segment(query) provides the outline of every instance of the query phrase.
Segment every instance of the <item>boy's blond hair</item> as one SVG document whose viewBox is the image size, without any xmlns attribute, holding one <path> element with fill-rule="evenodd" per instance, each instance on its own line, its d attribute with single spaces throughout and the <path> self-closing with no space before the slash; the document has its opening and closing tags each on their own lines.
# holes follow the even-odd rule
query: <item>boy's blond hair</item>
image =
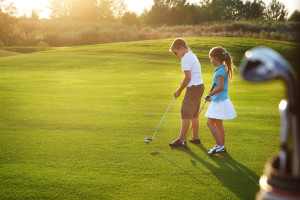
<svg viewBox="0 0 300 200">
<path fill-rule="evenodd" d="M 174 40 L 169 50 L 171 52 L 176 49 L 176 50 L 180 48 L 181 47 L 185 48 L 189 50 L 190 50 L 190 49 L 185 40 L 181 38 L 178 38 Z"/>
</svg>

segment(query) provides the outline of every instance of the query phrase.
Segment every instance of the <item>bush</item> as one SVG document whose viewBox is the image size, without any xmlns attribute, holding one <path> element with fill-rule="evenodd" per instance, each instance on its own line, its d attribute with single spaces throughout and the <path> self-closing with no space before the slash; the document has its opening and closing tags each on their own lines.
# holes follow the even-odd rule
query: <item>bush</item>
<svg viewBox="0 0 300 200">
<path fill-rule="evenodd" d="M 72 31 L 67 31 L 63 34 L 59 34 L 58 41 L 59 46 L 74 46 L 80 44 L 81 35 L 81 31 L 76 31 L 70 30 Z"/>
<path fill-rule="evenodd" d="M 44 33 L 44 38 L 43 40 L 51 46 L 61 46 L 59 45 L 58 36 L 59 38 L 58 34 L 52 31 L 46 31 L 48 32 Z"/>
<path fill-rule="evenodd" d="M 65 46 L 88 45 L 102 43 L 139 40 L 146 39 L 159 39 L 179 37 L 198 37 L 202 36 L 209 37 L 214 37 L 218 36 L 227 37 L 252 37 L 264 39 L 272 39 L 281 40 L 298 41 L 297 34 L 297 30 L 300 29 L 300 22 L 253 21 L 226 21 L 205 23 L 193 26 L 189 25 L 165 26 L 150 27 L 139 25 L 132 25 L 128 26 L 117 22 L 112 23 L 90 22 L 61 21 L 53 20 L 46 20 L 39 22 L 35 22 L 31 25 L 27 22 L 22 23 L 19 28 L 14 29 L 15 32 L 10 35 L 12 43 L 6 43 L 5 39 L 1 38 L 3 41 L 0 45 L 11 46 L 15 45 L 22 46 L 34 46 L 41 41 L 45 42 L 50 46 Z"/>
<path fill-rule="evenodd" d="M 20 53 L 32 53 L 37 51 L 37 48 L 35 47 L 3 47 L 3 51 L 4 50 Z"/>
<path fill-rule="evenodd" d="M 1 39 L 0 42 L 0 48 L 4 47 L 4 43 Z"/>
<path fill-rule="evenodd" d="M 45 51 L 49 49 L 49 44 L 43 41 L 40 41 L 38 44 L 37 50 L 40 51 Z"/>
</svg>

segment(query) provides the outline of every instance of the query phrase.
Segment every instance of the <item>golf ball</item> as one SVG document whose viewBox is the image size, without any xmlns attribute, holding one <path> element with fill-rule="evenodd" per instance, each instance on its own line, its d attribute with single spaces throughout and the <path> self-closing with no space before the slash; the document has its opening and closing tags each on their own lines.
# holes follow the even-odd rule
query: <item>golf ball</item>
<svg viewBox="0 0 300 200">
<path fill-rule="evenodd" d="M 150 142 L 147 140 L 145 140 L 145 142 Z"/>
</svg>

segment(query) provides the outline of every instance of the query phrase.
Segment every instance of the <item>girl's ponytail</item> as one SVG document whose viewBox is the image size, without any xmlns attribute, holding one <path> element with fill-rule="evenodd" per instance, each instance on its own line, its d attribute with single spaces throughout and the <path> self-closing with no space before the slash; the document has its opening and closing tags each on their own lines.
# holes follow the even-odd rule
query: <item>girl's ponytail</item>
<svg viewBox="0 0 300 200">
<path fill-rule="evenodd" d="M 231 80 L 232 80 L 234 75 L 233 70 L 234 67 L 233 64 L 230 54 L 226 51 L 225 56 L 225 62 L 227 70 L 227 73 L 230 79 Z"/>
</svg>

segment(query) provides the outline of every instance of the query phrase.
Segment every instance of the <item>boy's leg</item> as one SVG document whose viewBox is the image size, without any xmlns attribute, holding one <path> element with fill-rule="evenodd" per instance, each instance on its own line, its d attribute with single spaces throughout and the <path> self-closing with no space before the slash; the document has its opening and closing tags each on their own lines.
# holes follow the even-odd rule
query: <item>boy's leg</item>
<svg viewBox="0 0 300 200">
<path fill-rule="evenodd" d="M 179 138 L 182 143 L 186 138 L 187 133 L 190 125 L 190 119 L 182 119 L 182 123 L 180 136 Z"/>
<path fill-rule="evenodd" d="M 219 132 L 215 125 L 215 120 L 217 119 L 209 118 L 208 117 L 207 124 L 208 126 L 217 144 L 217 145 L 222 146 L 222 145 Z"/>
<path fill-rule="evenodd" d="M 192 123 L 193 127 L 193 138 L 192 139 L 194 140 L 199 139 L 199 119 L 197 118 L 193 118 L 192 121 L 193 125 Z"/>
<path fill-rule="evenodd" d="M 221 141 L 222 146 L 224 146 L 225 142 L 225 133 L 223 125 L 223 120 L 220 120 L 216 119 L 215 121 L 216 127 L 219 133 Z"/>
<path fill-rule="evenodd" d="M 198 101 L 197 106 L 195 112 L 193 116 L 192 122 L 194 123 L 193 126 L 193 136 L 192 140 L 195 140 L 199 139 L 199 127 L 200 121 L 199 123 L 199 118 L 196 117 L 199 117 L 200 106 L 201 102 L 201 98 L 203 94 L 204 90 L 204 84 L 201 84 L 198 88 L 197 94 L 199 95 L 197 101 Z"/>
</svg>

